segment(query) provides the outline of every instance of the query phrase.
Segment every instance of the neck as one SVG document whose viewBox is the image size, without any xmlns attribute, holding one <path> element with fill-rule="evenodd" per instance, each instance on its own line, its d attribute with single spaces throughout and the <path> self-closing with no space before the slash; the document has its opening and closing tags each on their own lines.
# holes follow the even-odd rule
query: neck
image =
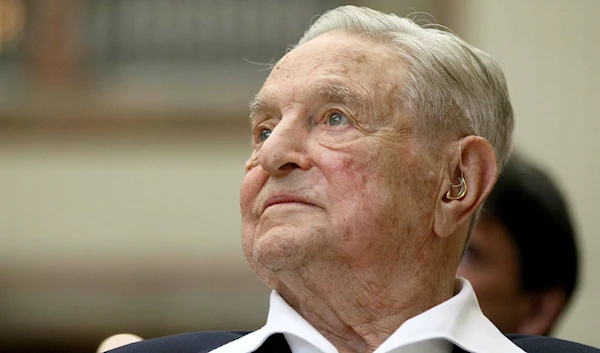
<svg viewBox="0 0 600 353">
<path fill-rule="evenodd" d="M 340 273 L 324 275 L 323 268 L 333 268 L 324 264 L 312 264 L 311 268 L 307 268 L 291 273 L 277 273 L 278 285 L 274 287 L 287 302 L 337 348 L 340 353 L 367 353 L 375 350 L 407 320 L 451 298 L 454 290 L 454 273 L 434 276 L 434 271 L 423 271 L 426 267 L 414 266 L 410 269 L 403 269 L 404 277 L 397 273 L 383 275 L 378 271 L 360 271 L 349 269 Z"/>
</svg>

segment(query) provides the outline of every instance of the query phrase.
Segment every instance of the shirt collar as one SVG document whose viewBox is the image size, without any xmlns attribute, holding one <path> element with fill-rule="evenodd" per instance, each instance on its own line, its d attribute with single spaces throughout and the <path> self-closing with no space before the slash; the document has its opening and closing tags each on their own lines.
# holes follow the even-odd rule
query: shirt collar
<svg viewBox="0 0 600 353">
<path fill-rule="evenodd" d="M 450 299 L 408 320 L 395 331 L 374 353 L 388 353 L 395 352 L 398 348 L 426 344 L 428 348 L 434 346 L 438 352 L 450 352 L 454 344 L 469 352 L 478 353 L 523 353 L 524 351 L 514 344 L 495 327 L 482 313 L 471 285 L 467 280 L 458 278 L 456 282 L 456 294 Z M 273 291 L 270 298 L 270 309 L 266 325 L 262 328 L 239 339 L 217 349 L 213 353 L 228 353 L 253 352 L 270 336 L 276 333 L 283 333 L 293 353 L 321 352 L 326 353 L 337 353 L 336 348 L 286 302 L 277 292 Z"/>
<path fill-rule="evenodd" d="M 408 320 L 402 325 L 377 349 L 375 353 L 389 352 L 398 347 L 431 340 L 442 339 L 450 342 L 469 352 L 478 353 L 493 353 L 497 352 L 516 353 L 524 352 L 497 329 L 488 318 L 484 316 L 480 308 L 474 291 L 470 283 L 465 279 L 457 278 L 455 284 L 455 295 L 450 299 Z"/>
</svg>

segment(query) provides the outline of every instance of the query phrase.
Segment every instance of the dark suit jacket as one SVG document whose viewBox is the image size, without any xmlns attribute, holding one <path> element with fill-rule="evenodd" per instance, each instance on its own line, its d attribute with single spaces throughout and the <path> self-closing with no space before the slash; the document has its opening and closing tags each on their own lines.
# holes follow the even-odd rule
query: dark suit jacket
<svg viewBox="0 0 600 353">
<path fill-rule="evenodd" d="M 110 353 L 206 353 L 245 335 L 249 331 L 225 331 L 221 332 L 210 332 L 188 333 L 147 340 L 129 345 L 110 351 Z M 541 336 L 507 335 L 514 343 L 528 353 L 600 353 L 598 349 L 572 342 Z M 282 334 L 276 334 L 269 337 L 255 353 L 291 353 L 289 346 Z M 455 346 L 453 353 L 465 353 L 465 351 Z"/>
</svg>

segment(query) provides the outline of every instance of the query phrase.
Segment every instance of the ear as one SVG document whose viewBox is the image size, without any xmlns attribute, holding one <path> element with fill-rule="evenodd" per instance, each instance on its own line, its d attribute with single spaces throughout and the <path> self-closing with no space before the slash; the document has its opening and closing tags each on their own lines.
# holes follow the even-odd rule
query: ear
<svg viewBox="0 0 600 353">
<path fill-rule="evenodd" d="M 560 315 L 566 304 L 567 299 L 564 290 L 557 288 L 541 292 L 532 293 L 527 314 L 523 318 L 521 322 L 518 326 L 518 332 L 522 334 L 539 335 L 548 335 Z"/>
<path fill-rule="evenodd" d="M 454 143 L 449 144 L 446 156 L 446 169 L 445 180 L 441 183 L 436 206 L 433 230 L 440 237 L 446 237 L 454 234 L 457 229 L 466 224 L 491 191 L 496 181 L 498 174 L 498 167 L 494 150 L 490 143 L 484 137 L 474 136 L 467 136 Z M 446 198 L 446 194 L 450 189 L 450 184 L 458 184 L 460 175 L 463 175 L 467 187 L 467 191 L 463 198 L 453 200 Z M 456 191 L 451 191 L 454 196 Z"/>
</svg>

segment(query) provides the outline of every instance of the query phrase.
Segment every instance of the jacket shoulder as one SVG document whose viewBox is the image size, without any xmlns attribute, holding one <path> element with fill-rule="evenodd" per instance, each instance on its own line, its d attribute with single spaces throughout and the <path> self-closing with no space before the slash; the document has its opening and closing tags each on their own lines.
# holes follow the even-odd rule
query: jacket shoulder
<svg viewBox="0 0 600 353">
<path fill-rule="evenodd" d="M 524 350 L 529 353 L 555 353 L 600 353 L 600 349 L 577 343 L 550 337 L 526 335 L 506 335 L 511 341 Z"/>
<path fill-rule="evenodd" d="M 249 333 L 251 331 L 216 331 L 214 332 L 204 332 L 186 333 L 162 337 L 146 340 L 128 345 L 109 351 L 111 353 L 191 353 L 205 353 L 237 339 Z"/>
</svg>

